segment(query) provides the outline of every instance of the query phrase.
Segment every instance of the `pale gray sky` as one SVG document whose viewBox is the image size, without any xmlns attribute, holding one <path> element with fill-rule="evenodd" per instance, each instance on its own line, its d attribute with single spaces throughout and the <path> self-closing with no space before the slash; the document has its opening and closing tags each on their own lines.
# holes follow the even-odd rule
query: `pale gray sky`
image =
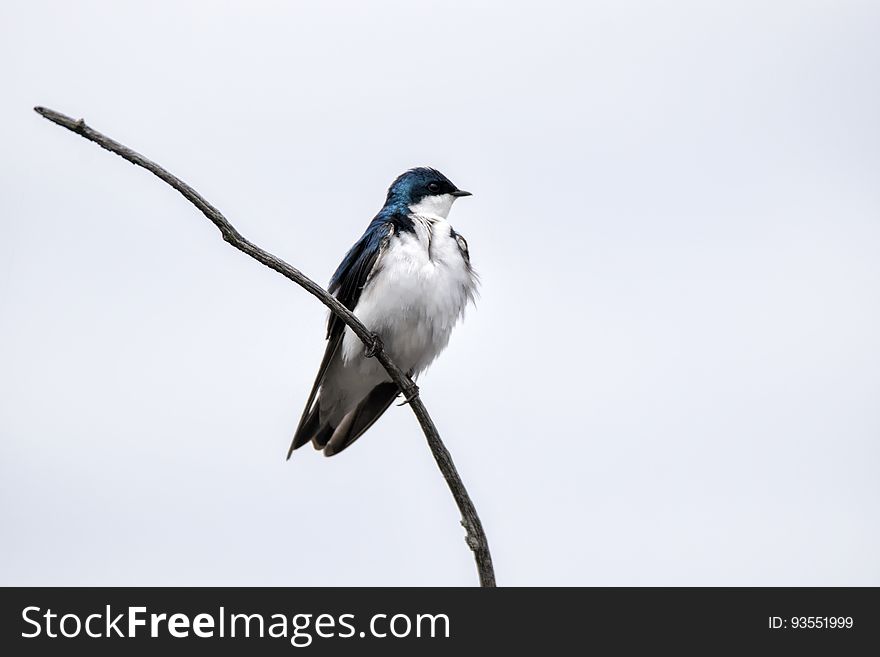
<svg viewBox="0 0 880 657">
<path fill-rule="evenodd" d="M 458 203 L 449 218 L 467 240 L 483 282 L 481 299 L 422 382 L 423 395 L 478 506 L 491 541 L 499 583 L 511 585 L 880 585 L 880 183 L 880 5 L 874 2 L 75 2 L 4 1 L 0 7 L 0 229 L 0 525 L 3 529 L 0 585 L 471 585 L 477 580 L 452 501 L 409 409 L 394 408 L 350 450 L 329 460 L 305 449 L 283 458 L 322 353 L 324 310 L 310 295 L 224 244 L 208 221 L 161 181 L 34 115 L 38 103 L 84 119 L 182 176 L 225 212 L 245 235 L 323 283 L 381 204 L 389 181 L 411 165 L 433 165 L 476 196 Z"/>
</svg>

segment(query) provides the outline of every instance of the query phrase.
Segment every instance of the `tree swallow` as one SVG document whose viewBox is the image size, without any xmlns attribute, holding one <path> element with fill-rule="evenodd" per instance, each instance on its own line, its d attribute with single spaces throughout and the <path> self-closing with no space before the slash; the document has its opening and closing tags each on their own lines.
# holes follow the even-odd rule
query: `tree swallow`
<svg viewBox="0 0 880 657">
<path fill-rule="evenodd" d="M 414 168 L 400 175 L 389 188 L 385 204 L 341 262 L 331 280 L 328 290 L 380 339 L 390 359 L 413 378 L 419 376 L 447 345 L 453 328 L 461 318 L 468 303 L 474 299 L 478 278 L 471 265 L 466 241 L 446 220 L 455 199 L 471 194 L 457 188 L 445 175 L 431 168 Z M 376 358 L 367 358 L 363 342 L 332 312 L 328 321 L 326 350 L 288 454 L 310 441 L 328 457 L 343 451 L 372 426 L 400 393 Z"/>
</svg>

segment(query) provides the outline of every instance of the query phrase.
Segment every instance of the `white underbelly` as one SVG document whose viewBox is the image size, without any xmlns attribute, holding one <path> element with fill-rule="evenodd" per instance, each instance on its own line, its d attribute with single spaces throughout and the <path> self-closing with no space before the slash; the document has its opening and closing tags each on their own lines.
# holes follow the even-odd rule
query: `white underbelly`
<svg viewBox="0 0 880 657">
<path fill-rule="evenodd" d="M 380 336 L 390 357 L 401 369 L 418 374 L 426 368 L 447 345 L 453 328 L 462 316 L 475 291 L 475 278 L 453 237 L 448 223 L 436 221 L 430 225 L 417 223 L 416 234 L 404 233 L 393 236 L 387 250 L 382 256 L 376 272 L 365 287 L 353 313 L 370 329 Z M 349 366 L 356 364 L 362 375 L 383 376 L 384 372 L 375 360 L 362 358 L 363 344 L 348 328 L 343 341 L 343 358 Z M 430 229 L 430 254 L 427 246 Z"/>
</svg>

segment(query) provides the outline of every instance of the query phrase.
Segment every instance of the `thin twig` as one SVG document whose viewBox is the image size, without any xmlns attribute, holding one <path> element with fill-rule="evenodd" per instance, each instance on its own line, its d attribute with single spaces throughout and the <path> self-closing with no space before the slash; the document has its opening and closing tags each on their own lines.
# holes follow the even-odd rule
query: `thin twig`
<svg viewBox="0 0 880 657">
<path fill-rule="evenodd" d="M 418 388 L 411 378 L 393 363 L 374 335 L 346 308 L 333 296 L 294 267 L 244 238 L 221 213 L 190 186 L 160 166 L 136 152 L 89 127 L 82 119 L 76 120 L 48 108 L 34 107 L 35 111 L 48 120 L 69 130 L 136 165 L 148 170 L 180 193 L 203 213 L 220 231 L 224 240 L 234 247 L 301 286 L 325 305 L 351 329 L 379 361 L 407 399 L 420 424 L 436 462 L 459 508 L 466 533 L 466 543 L 474 553 L 481 587 L 495 587 L 495 576 L 487 539 L 477 512 L 446 448 L 426 408 L 420 398 Z"/>
</svg>

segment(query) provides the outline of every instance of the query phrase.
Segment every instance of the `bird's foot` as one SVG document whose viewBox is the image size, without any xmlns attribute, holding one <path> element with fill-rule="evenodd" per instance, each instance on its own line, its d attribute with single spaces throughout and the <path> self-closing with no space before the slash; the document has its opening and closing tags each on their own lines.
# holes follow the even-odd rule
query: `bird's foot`
<svg viewBox="0 0 880 657">
<path fill-rule="evenodd" d="M 404 395 L 405 399 L 400 403 L 396 406 L 402 406 L 410 403 L 416 399 L 419 395 L 419 387 L 415 383 L 411 383 L 413 384 L 405 390 L 402 391 Z"/>
<path fill-rule="evenodd" d="M 377 355 L 381 351 L 383 350 L 383 344 L 381 340 L 377 334 L 371 334 L 371 344 L 365 347 L 365 351 L 364 354 L 366 358 L 371 358 Z"/>
</svg>

